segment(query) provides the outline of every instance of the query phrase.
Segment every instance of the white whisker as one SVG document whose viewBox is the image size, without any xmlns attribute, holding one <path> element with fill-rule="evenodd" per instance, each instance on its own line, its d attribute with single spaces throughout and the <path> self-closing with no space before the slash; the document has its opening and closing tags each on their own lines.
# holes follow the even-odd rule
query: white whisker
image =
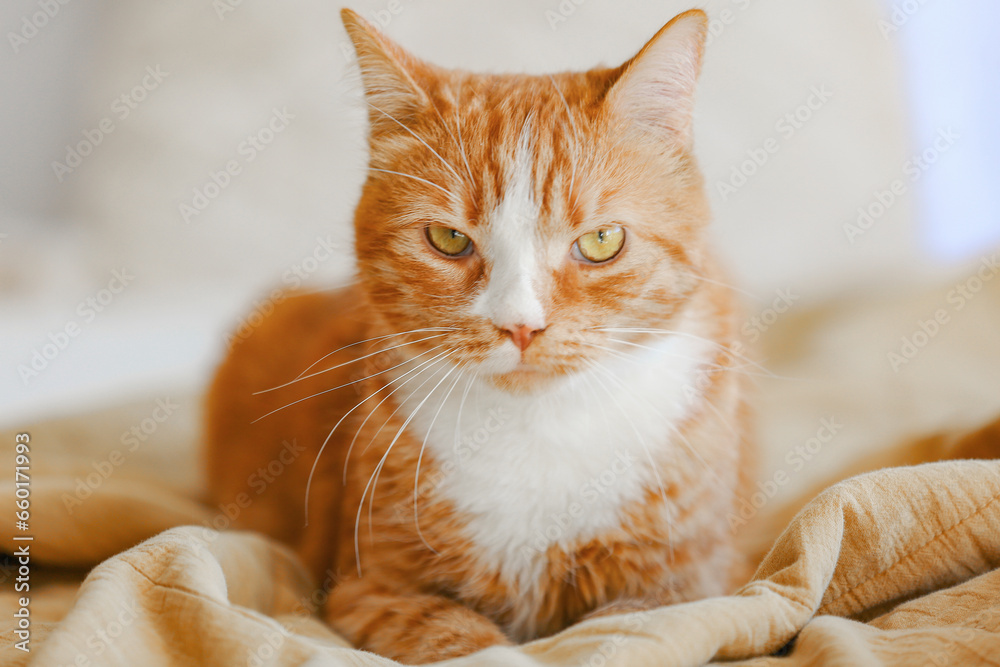
<svg viewBox="0 0 1000 667">
<path fill-rule="evenodd" d="M 424 140 L 404 124 L 391 115 L 372 104 L 366 100 L 367 104 L 393 121 L 415 138 L 436 156 L 452 173 L 455 177 L 462 181 L 461 177 L 448 161 L 444 159 L 441 155 Z"/>
<path fill-rule="evenodd" d="M 762 374 L 743 371 L 750 364 L 745 364 L 737 366 L 727 366 L 711 363 L 701 363 L 705 373 L 728 372 L 747 376 L 752 378 L 761 377 L 769 377 Z M 632 342 L 608 337 L 609 341 L 632 346 L 651 351 L 669 354 L 678 358 L 690 361 L 699 361 L 692 357 L 681 355 Z M 613 354 L 617 358 L 634 363 L 640 363 L 639 361 L 617 350 L 583 340 L 583 344 L 600 349 Z M 706 398 L 707 405 L 713 410 L 727 430 L 734 435 L 739 435 L 734 428 L 719 411 L 715 404 Z"/>
<path fill-rule="evenodd" d="M 275 413 L 299 403 L 336 390 L 376 377 L 413 361 L 420 357 L 444 346 L 443 344 L 430 348 L 430 349 L 387 369 L 335 387 L 321 391 L 306 397 L 297 400 L 271 411 L 252 421 L 251 423 L 255 423 Z"/>
<path fill-rule="evenodd" d="M 378 336 L 370 338 L 343 346 L 325 355 L 313 363 L 297 375 L 296 379 L 300 378 L 317 365 L 331 356 L 343 350 L 366 343 L 383 340 L 384 339 L 402 336 L 414 333 L 437 332 L 448 332 L 458 330 L 454 327 L 430 327 L 428 328 L 420 328 L 407 331 Z"/>
<path fill-rule="evenodd" d="M 478 375 L 478 371 L 470 377 L 460 401 L 456 419 L 455 433 L 453 446 L 457 449 L 460 438 L 460 432 L 462 415 L 465 403 L 471 388 Z"/>
<path fill-rule="evenodd" d="M 362 576 L 361 566 L 359 532 L 361 514 L 363 510 L 364 501 L 369 489 L 372 488 L 373 482 L 377 483 L 378 475 L 393 447 L 418 410 L 423 405 L 433 392 L 433 390 L 425 396 L 399 429 L 377 464 L 364 489 L 359 503 L 354 534 L 355 548 L 355 554 L 359 577 Z M 411 392 L 411 396 L 433 378 L 433 373 L 419 385 L 415 391 Z M 434 388 L 435 389 L 458 367 L 453 367 Z M 449 356 L 455 352 L 448 352 Z"/>
<path fill-rule="evenodd" d="M 368 515 L 369 531 L 370 535 L 373 534 L 372 529 L 372 512 L 380 473 L 385 459 L 388 455 L 388 451 L 398 440 L 402 434 L 423 406 L 451 374 L 458 370 L 458 367 L 453 367 L 436 383 L 426 395 L 411 412 L 400 427 L 390 443 L 382 462 L 376 467 L 371 495 L 369 499 L 369 510 Z"/>
<path fill-rule="evenodd" d="M 665 488 L 663 484 L 658 471 L 658 467 L 653 460 L 650 452 L 640 432 L 632 420 L 628 413 L 609 389 L 601 383 L 599 383 L 605 390 L 609 397 L 619 409 L 627 422 L 635 434 L 640 444 L 643 448 L 646 454 L 660 490 L 662 499 L 666 505 L 667 502 Z M 609 377 L 617 380 L 611 372 L 596 361 L 590 360 L 586 362 L 593 369 L 597 369 L 606 373 Z"/>
<path fill-rule="evenodd" d="M 257 395 L 277 390 L 291 385 L 296 383 L 369 358 L 381 354 L 403 347 L 445 336 L 447 333 L 443 333 L 396 345 L 383 349 L 379 350 L 308 375 L 302 376 L 283 384 L 267 389 L 256 392 L 252 395 Z"/>
<path fill-rule="evenodd" d="M 346 484 L 347 468 L 350 457 L 357 441 L 358 436 L 371 417 L 378 409 L 382 405 L 394 394 L 407 384 L 418 377 L 441 361 L 441 357 L 451 354 L 447 350 L 423 362 L 417 367 L 396 379 L 397 382 L 408 374 L 421 369 L 417 374 L 395 387 L 384 397 L 379 402 L 368 414 L 356 430 L 354 437 L 352 439 L 345 456 L 344 473 L 344 479 Z M 394 410 L 373 437 L 364 451 L 366 451 L 388 421 L 398 411 L 398 407 Z M 427 366 L 433 362 L 433 366 Z M 386 386 L 392 385 L 391 382 Z"/>
<path fill-rule="evenodd" d="M 781 378 L 747 357 L 735 351 L 731 347 L 704 337 L 689 333 L 673 330 L 643 327 L 599 327 L 589 327 L 595 330 L 604 331 L 631 333 L 640 333 L 656 335 L 672 335 L 686 337 L 705 342 L 726 353 L 741 359 L 745 362 L 757 368 L 770 378 L 781 379 L 791 379 L 789 378 Z"/>
<path fill-rule="evenodd" d="M 425 539 L 420 527 L 418 514 L 419 496 L 419 477 L 422 460 L 427 443 L 436 421 L 452 392 L 464 375 L 464 370 L 460 369 L 459 374 L 444 396 L 435 413 L 431 421 L 421 445 L 415 468 L 414 483 L 414 494 L 413 498 L 414 508 L 414 522 L 417 534 L 423 544 L 432 552 L 436 555 L 439 553 Z"/>
<path fill-rule="evenodd" d="M 689 271 L 684 274 L 704 282 L 709 283 L 727 288 L 733 291 L 748 297 L 756 301 L 762 301 L 760 296 L 730 284 L 708 278 L 694 271 Z"/>
<path fill-rule="evenodd" d="M 373 167 L 369 167 L 369 170 L 372 171 L 390 174 L 412 179 L 424 183 L 433 187 L 448 195 L 449 198 L 453 199 L 456 197 L 452 192 L 441 186 L 433 182 L 418 176 L 401 172 Z"/>
<path fill-rule="evenodd" d="M 586 384 L 595 402 L 599 406 L 605 422 L 606 435 L 610 443 L 612 440 L 612 431 L 610 422 L 605 405 L 597 395 L 596 390 L 591 382 L 592 376 L 595 381 L 599 380 L 594 375 L 594 370 L 590 369 L 589 371 L 579 374 Z"/>
<path fill-rule="evenodd" d="M 699 362 L 699 365 L 717 370 L 727 370 L 732 368 L 730 367 L 712 363 L 700 363 L 699 359 L 671 351 L 673 350 L 660 349 L 620 339 L 608 337 L 607 340 L 621 344 L 630 346 L 646 350 L 660 354 L 666 354 L 681 359 L 689 361 Z"/>
<path fill-rule="evenodd" d="M 460 119 L 456 115 L 456 131 L 461 154 L 473 186 L 475 186 L 475 178 L 472 172 L 464 146 L 461 129 Z"/>
<path fill-rule="evenodd" d="M 432 107 L 450 137 L 455 144 L 459 146 L 461 155 L 465 164 L 469 177 L 469 186 L 474 188 L 475 184 L 462 144 L 457 140 L 450 127 L 443 117 L 436 105 L 432 103 Z"/>
<path fill-rule="evenodd" d="M 632 357 L 621 351 L 605 346 L 599 344 L 586 341 L 583 341 L 583 344 L 606 352 L 612 355 L 616 358 L 632 363 L 641 365 L 641 361 Z"/>
<path fill-rule="evenodd" d="M 731 434 L 739 439 L 740 435 L 730 422 L 725 417 L 716 405 L 707 396 L 703 396 L 703 399 L 708 406 L 713 412 L 722 424 Z"/>
<path fill-rule="evenodd" d="M 683 360 L 696 362 L 704 367 L 714 371 L 731 370 L 733 368 L 709 363 L 703 363 L 699 359 L 667 350 L 663 350 L 636 344 L 632 345 L 658 353 L 666 354 Z M 582 344 L 607 352 L 615 358 L 634 364 L 642 365 L 643 361 L 635 358 L 625 352 L 595 343 L 587 341 L 582 341 Z M 610 341 L 627 344 L 631 344 L 628 341 L 622 341 L 617 339 L 607 338 Z"/>
<path fill-rule="evenodd" d="M 308 525 L 308 501 L 312 480 L 319 461 L 323 453 L 333 434 L 340 425 L 351 413 L 380 392 L 384 390 L 392 384 L 391 381 L 363 399 L 343 415 L 336 423 L 330 431 L 321 446 L 318 452 L 310 471 L 307 481 L 305 496 L 305 525 Z M 435 357 L 420 364 L 414 368 L 402 374 L 398 380 L 418 370 L 438 357 L 440 354 Z M 346 486 L 347 480 L 347 465 L 350 455 L 350 448 L 345 458 L 343 477 L 343 482 Z"/>
<path fill-rule="evenodd" d="M 627 412 L 607 386 L 595 374 L 594 379 L 603 390 L 607 393 L 635 434 L 645 454 L 657 484 L 668 524 L 668 532 L 671 532 L 671 524 L 669 514 L 671 506 L 668 501 L 665 488 L 656 463 L 653 459 L 650 450 L 640 432 Z M 591 366 L 592 371 L 599 369 L 609 374 L 613 378 L 613 374 L 595 361 L 590 360 L 586 363 Z M 673 559 L 673 545 L 668 534 L 668 544 L 670 551 L 670 558 Z"/>
<path fill-rule="evenodd" d="M 715 481 L 721 486 L 725 486 L 713 468 L 704 459 L 691 444 L 679 429 L 673 424 L 672 420 L 666 418 L 663 414 L 661 410 L 654 405 L 644 396 L 637 396 L 626 387 L 614 373 L 602 365 L 595 361 L 591 361 L 624 391 L 628 393 L 635 399 L 640 400 L 661 417 L 666 425 L 673 431 L 686 447 L 693 457 L 713 476 Z"/>
</svg>

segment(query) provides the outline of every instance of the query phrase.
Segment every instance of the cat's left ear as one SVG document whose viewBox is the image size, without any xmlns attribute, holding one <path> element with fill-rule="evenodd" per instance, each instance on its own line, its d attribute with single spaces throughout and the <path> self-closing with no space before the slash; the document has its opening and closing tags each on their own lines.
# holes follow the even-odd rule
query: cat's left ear
<svg viewBox="0 0 1000 667">
<path fill-rule="evenodd" d="M 690 145 L 695 92 L 697 80 L 700 73 L 708 23 L 707 15 L 702 10 L 690 10 L 673 18 L 630 60 L 622 66 L 621 73 L 609 92 L 606 101 L 612 114 L 642 132 L 673 144 Z"/>
</svg>

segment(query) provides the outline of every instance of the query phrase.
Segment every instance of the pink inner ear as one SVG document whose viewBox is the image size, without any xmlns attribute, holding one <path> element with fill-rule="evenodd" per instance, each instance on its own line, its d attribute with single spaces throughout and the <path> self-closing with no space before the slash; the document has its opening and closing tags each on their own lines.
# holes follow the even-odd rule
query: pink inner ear
<svg viewBox="0 0 1000 667">
<path fill-rule="evenodd" d="M 690 12 L 676 18 L 661 30 L 627 65 L 624 73 L 612 90 L 611 101 L 617 114 L 640 129 L 670 141 L 689 142 L 696 84 L 699 73 L 706 32 L 704 15 L 699 12 Z"/>
<path fill-rule="evenodd" d="M 672 136 L 681 136 L 687 129 L 687 123 L 691 113 L 692 97 L 681 94 L 677 86 L 662 80 L 655 80 L 648 83 L 643 91 L 636 91 L 646 98 L 635 105 L 633 115 L 633 120 L 640 125 L 661 130 Z"/>
</svg>

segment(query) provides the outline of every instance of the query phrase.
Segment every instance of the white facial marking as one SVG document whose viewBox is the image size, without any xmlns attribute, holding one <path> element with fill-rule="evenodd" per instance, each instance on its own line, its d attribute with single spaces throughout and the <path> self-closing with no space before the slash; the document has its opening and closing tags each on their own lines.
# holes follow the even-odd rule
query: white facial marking
<svg viewBox="0 0 1000 667">
<path fill-rule="evenodd" d="M 490 269 L 487 287 L 473 305 L 473 313 L 487 317 L 499 328 L 527 325 L 533 329 L 545 328 L 545 313 L 538 294 L 542 273 L 542 264 L 537 235 L 539 208 L 532 194 L 533 188 L 532 169 L 533 159 L 528 120 L 520 136 L 513 168 L 507 178 L 507 184 L 502 200 L 487 220 L 484 250 Z M 503 353 L 505 363 L 511 355 Z M 511 341 L 510 347 L 517 349 Z"/>
</svg>

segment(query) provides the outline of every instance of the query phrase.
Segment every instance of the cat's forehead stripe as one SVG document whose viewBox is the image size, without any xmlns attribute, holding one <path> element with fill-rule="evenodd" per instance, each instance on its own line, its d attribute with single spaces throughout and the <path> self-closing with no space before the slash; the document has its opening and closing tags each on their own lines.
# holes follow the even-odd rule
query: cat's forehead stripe
<svg viewBox="0 0 1000 667">
<path fill-rule="evenodd" d="M 541 270 L 537 234 L 539 211 L 535 197 L 533 141 L 531 130 L 532 120 L 529 115 L 521 129 L 513 157 L 505 175 L 505 187 L 501 199 L 489 216 L 485 231 L 487 238 L 482 250 L 488 267 L 489 281 L 474 308 L 476 312 L 487 317 L 499 327 L 527 324 L 538 329 L 545 327 L 545 312 L 539 297 Z"/>
<path fill-rule="evenodd" d="M 456 160 L 470 159 L 476 177 L 468 208 L 470 225 L 476 226 L 483 224 L 511 187 L 511 178 L 520 173 L 519 164 L 530 164 L 530 191 L 542 216 L 558 215 L 568 219 L 572 208 L 568 200 L 574 193 L 570 192 L 572 182 L 579 189 L 577 157 L 577 132 L 582 128 L 583 118 L 571 120 L 567 109 L 553 90 L 544 89 L 540 98 L 526 103 L 507 100 L 473 110 L 465 109 L 460 120 L 465 129 L 461 132 L 467 138 L 476 134 L 484 135 L 484 140 L 476 147 L 466 140 L 461 148 L 467 153 L 465 158 L 458 154 Z"/>
</svg>

